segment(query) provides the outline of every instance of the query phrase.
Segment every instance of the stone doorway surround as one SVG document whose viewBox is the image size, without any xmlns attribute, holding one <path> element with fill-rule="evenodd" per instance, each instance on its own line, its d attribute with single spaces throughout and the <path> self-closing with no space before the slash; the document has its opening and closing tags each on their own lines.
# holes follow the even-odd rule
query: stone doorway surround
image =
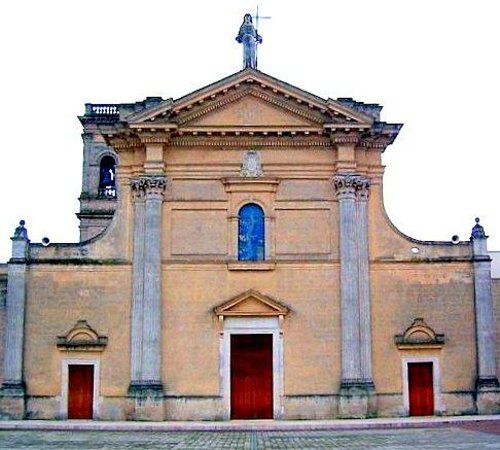
<svg viewBox="0 0 500 450">
<path fill-rule="evenodd" d="M 443 412 L 443 408 L 441 396 L 441 374 L 440 370 L 439 357 L 422 355 L 423 356 L 411 356 L 403 357 L 401 361 L 402 363 L 402 373 L 403 395 L 403 404 L 405 415 L 410 415 L 410 392 L 408 369 L 408 365 L 412 363 L 432 363 L 433 371 L 433 384 L 434 406 L 434 414 L 439 414 Z"/>
<path fill-rule="evenodd" d="M 273 376 L 273 419 L 281 419 L 284 414 L 282 405 L 283 389 L 283 335 L 282 326 L 285 315 L 289 312 L 289 309 L 277 301 L 254 290 L 249 290 L 239 295 L 215 308 L 214 312 L 218 318 L 220 343 L 219 348 L 219 366 L 220 394 L 222 398 L 224 410 L 223 415 L 224 420 L 231 420 L 231 375 L 230 371 L 231 351 L 231 334 L 271 334 L 273 348 L 272 352 Z"/>
<path fill-rule="evenodd" d="M 434 414 L 440 414 L 444 412 L 445 408 L 442 401 L 441 390 L 441 374 L 439 352 L 443 347 L 445 343 L 445 335 L 436 333 L 425 321 L 423 318 L 419 317 L 414 319 L 411 325 L 402 333 L 394 336 L 394 342 L 401 353 L 401 366 L 403 397 L 403 406 L 404 414 L 408 416 L 410 413 L 410 400 L 409 385 L 408 364 L 413 363 L 432 363 L 433 367 L 433 384 L 434 406 Z"/>
<path fill-rule="evenodd" d="M 95 419 L 99 418 L 99 410 L 100 370 L 100 361 L 95 359 L 65 359 L 62 360 L 61 375 L 61 392 L 59 408 L 60 418 L 63 419 L 68 419 L 68 395 L 69 373 L 69 366 L 74 365 L 89 365 L 93 366 L 93 374 L 94 380 L 92 406 L 92 418 Z"/>
</svg>

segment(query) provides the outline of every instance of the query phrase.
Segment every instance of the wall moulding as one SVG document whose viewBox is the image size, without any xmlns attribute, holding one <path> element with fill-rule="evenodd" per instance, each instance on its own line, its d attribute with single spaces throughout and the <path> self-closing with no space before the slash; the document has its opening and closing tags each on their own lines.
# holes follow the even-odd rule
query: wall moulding
<svg viewBox="0 0 500 450">
<path fill-rule="evenodd" d="M 280 181 L 278 178 L 268 177 L 251 178 L 236 177 L 232 178 L 224 178 L 221 180 L 224 185 L 226 192 L 230 193 L 233 192 L 249 192 L 253 193 L 258 192 L 267 192 L 276 193 Z"/>
</svg>

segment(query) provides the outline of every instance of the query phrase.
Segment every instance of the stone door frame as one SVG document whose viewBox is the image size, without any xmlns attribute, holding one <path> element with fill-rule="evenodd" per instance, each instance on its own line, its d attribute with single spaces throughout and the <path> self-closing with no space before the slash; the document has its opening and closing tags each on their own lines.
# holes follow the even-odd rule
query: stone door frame
<svg viewBox="0 0 500 450">
<path fill-rule="evenodd" d="M 434 407 L 434 415 L 438 414 L 444 411 L 444 408 L 442 404 L 441 391 L 441 377 L 439 357 L 435 356 L 413 356 L 411 357 L 403 357 L 401 361 L 402 363 L 402 375 L 403 397 L 403 407 L 405 416 L 409 416 L 410 410 L 410 399 L 409 386 L 408 365 L 411 363 L 433 363 L 433 385 Z"/>
<path fill-rule="evenodd" d="M 92 365 L 94 370 L 93 371 L 94 382 L 93 391 L 92 419 L 95 420 L 99 418 L 99 403 L 100 381 L 100 361 L 95 359 L 67 359 L 63 359 L 61 363 L 61 391 L 59 407 L 59 412 L 61 419 L 68 419 L 68 400 L 69 378 L 69 365 Z"/>
<path fill-rule="evenodd" d="M 223 406 L 223 416 L 224 420 L 230 420 L 231 416 L 231 375 L 230 371 L 231 363 L 231 348 L 230 343 L 232 334 L 271 334 L 273 337 L 272 341 L 273 347 L 273 419 L 281 419 L 283 416 L 282 404 L 283 390 L 283 340 L 278 317 L 227 317 L 224 321 L 224 325 L 220 341 L 220 394 L 222 398 Z"/>
</svg>

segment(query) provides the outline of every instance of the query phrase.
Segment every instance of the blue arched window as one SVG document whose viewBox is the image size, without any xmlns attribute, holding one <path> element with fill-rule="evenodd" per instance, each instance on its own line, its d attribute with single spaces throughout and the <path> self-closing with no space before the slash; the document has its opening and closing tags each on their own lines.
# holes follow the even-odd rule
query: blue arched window
<svg viewBox="0 0 500 450">
<path fill-rule="evenodd" d="M 258 204 L 250 203 L 243 206 L 239 212 L 238 248 L 238 260 L 245 261 L 257 261 L 264 260 L 265 237 L 264 216 L 264 211 Z"/>
</svg>

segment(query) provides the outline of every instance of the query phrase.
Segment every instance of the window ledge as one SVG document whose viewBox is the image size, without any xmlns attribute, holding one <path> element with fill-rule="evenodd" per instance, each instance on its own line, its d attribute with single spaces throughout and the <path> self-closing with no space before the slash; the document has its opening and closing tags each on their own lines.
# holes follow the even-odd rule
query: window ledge
<svg viewBox="0 0 500 450">
<path fill-rule="evenodd" d="M 275 261 L 228 261 L 227 266 L 228 270 L 233 271 L 271 271 L 275 269 L 276 263 Z"/>
</svg>

